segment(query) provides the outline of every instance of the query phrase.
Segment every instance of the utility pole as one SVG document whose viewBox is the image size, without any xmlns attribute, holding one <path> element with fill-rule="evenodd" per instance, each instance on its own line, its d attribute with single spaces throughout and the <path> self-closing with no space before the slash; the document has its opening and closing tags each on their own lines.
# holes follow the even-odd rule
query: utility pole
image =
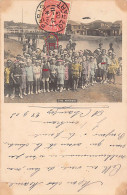
<svg viewBox="0 0 127 195">
<path fill-rule="evenodd" d="M 23 7 L 22 10 L 22 31 L 21 42 L 23 42 L 24 37 L 23 24 Z"/>
</svg>

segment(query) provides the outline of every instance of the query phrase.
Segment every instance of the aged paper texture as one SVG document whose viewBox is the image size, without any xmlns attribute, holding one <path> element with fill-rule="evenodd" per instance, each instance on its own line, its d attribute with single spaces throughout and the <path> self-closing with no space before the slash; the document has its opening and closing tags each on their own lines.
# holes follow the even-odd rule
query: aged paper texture
<svg viewBox="0 0 127 195">
<path fill-rule="evenodd" d="M 127 2 L 116 0 L 77 0 L 66 1 L 60 0 L 45 0 L 41 1 L 37 0 L 0 0 L 0 7 L 1 11 L 0 18 L 0 69 L 1 75 L 0 79 L 1 89 L 1 127 L 1 142 L 0 157 L 1 161 L 0 186 L 0 195 L 52 195 L 56 194 L 77 195 L 127 195 L 127 82 L 127 68 L 126 64 L 127 60 Z"/>
</svg>

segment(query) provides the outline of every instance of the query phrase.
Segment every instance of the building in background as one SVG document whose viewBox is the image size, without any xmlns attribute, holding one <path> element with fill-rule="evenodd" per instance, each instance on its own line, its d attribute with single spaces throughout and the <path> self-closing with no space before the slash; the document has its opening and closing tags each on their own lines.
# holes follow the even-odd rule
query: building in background
<svg viewBox="0 0 127 195">
<path fill-rule="evenodd" d="M 89 23 L 82 23 L 76 22 L 69 20 L 67 26 L 66 30 L 66 34 L 62 36 L 68 35 L 73 35 L 92 36 L 121 36 L 122 34 L 122 21 L 117 21 L 113 23 L 111 22 L 106 22 L 99 20 Z M 38 28 L 39 27 L 35 24 L 16 23 L 12 21 L 5 21 L 4 24 L 4 33 L 6 38 L 10 36 L 10 35 L 13 36 L 19 35 L 20 37 L 22 33 L 23 34 L 27 37 L 30 36 L 35 36 L 36 33 L 36 36 L 44 36 L 42 35 L 46 33 L 45 32 Z M 61 35 L 59 35 L 60 37 L 61 37 Z"/>
<path fill-rule="evenodd" d="M 84 35 L 88 36 L 86 35 L 93 36 L 121 36 L 122 34 L 122 21 L 117 21 L 113 23 L 109 22 L 105 22 L 98 20 L 99 21 L 95 21 L 90 23 L 84 24 L 86 23 L 81 23 L 70 21 L 68 21 L 67 29 L 66 32 L 67 34 L 76 35 L 76 34 L 79 35 Z"/>
</svg>

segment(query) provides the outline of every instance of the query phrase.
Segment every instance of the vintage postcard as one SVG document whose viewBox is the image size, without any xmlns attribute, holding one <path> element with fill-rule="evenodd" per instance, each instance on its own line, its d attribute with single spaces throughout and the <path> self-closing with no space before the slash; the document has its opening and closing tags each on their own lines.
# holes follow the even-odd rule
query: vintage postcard
<svg viewBox="0 0 127 195">
<path fill-rule="evenodd" d="M 97 6 L 97 2 L 85 1 L 81 2 L 73 1 L 71 2 L 53 1 L 31 1 L 29 7 L 29 1 L 25 2 L 17 1 L 11 7 L 4 15 L 4 69 L 4 103 L 55 103 L 58 101 L 68 101 L 71 99 L 76 102 L 122 102 L 122 34 L 122 21 L 121 10 L 115 5 L 109 7 L 109 2 L 104 4 L 103 10 Z M 93 5 L 95 6 L 95 10 L 93 10 Z M 78 14 L 75 13 L 79 10 Z"/>
<path fill-rule="evenodd" d="M 0 71 L 1 75 L 0 79 L 1 93 L 1 160 L 0 195 L 43 195 L 58 195 L 63 194 L 70 195 L 127 195 L 127 82 L 127 35 L 126 31 L 127 27 L 127 0 L 22 0 L 0 0 L 0 7 L 1 11 L 0 16 Z"/>
</svg>

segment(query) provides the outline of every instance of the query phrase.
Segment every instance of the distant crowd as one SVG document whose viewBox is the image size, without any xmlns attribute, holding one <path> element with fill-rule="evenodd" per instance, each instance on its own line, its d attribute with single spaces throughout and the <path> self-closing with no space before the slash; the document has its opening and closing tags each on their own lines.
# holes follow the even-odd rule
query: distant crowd
<svg viewBox="0 0 127 195">
<path fill-rule="evenodd" d="M 65 90 L 69 90 L 78 91 L 78 88 L 82 88 L 84 91 L 87 87 L 92 86 L 96 83 L 104 84 L 107 83 L 111 83 L 115 84 L 115 75 L 122 75 L 122 57 L 117 58 L 116 54 L 113 47 L 112 43 L 109 44 L 109 48 L 107 51 L 103 48 L 103 44 L 101 42 L 98 47 L 93 53 L 89 50 L 79 51 L 76 50 L 76 44 L 70 39 L 65 48 L 64 49 L 60 44 L 57 49 L 52 49 L 48 51 L 45 44 L 42 50 L 39 48 L 35 49 L 29 46 L 23 48 L 23 55 L 17 55 L 14 61 L 7 59 L 5 66 L 4 74 L 5 92 L 5 96 L 14 99 L 17 93 L 22 100 L 23 96 L 35 94 L 54 92 L 59 92 L 61 93 Z"/>
</svg>

